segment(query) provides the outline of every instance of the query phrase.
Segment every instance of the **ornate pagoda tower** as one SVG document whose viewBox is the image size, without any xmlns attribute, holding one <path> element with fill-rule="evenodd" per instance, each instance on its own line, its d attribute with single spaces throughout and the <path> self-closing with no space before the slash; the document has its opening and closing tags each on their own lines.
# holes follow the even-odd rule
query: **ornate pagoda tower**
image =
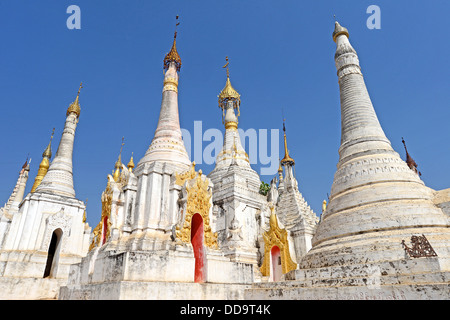
<svg viewBox="0 0 450 320">
<path fill-rule="evenodd" d="M 21 169 L 15 186 L 12 193 L 9 198 L 7 202 L 0 210 L 0 248 L 2 247 L 3 241 L 9 230 L 13 216 L 19 211 L 19 207 L 23 199 L 28 178 L 30 169 L 30 161 L 26 160 Z"/>
<path fill-rule="evenodd" d="M 235 263 L 222 252 L 211 222 L 213 212 L 212 193 L 213 183 L 200 171 L 195 171 L 195 163 L 190 162 L 182 140 L 178 116 L 178 74 L 182 63 L 176 49 L 176 31 L 172 47 L 164 60 L 165 72 L 160 116 L 152 143 L 144 156 L 133 170 L 134 163 L 130 161 L 128 168 L 118 160 L 113 174 L 108 175 L 107 184 L 102 196 L 102 210 L 100 222 L 95 229 L 88 255 L 79 263 L 72 266 L 69 284 L 61 289 L 61 299 L 184 299 L 188 296 L 193 299 L 222 299 L 242 297 L 244 287 L 253 281 L 253 264 Z"/>
<path fill-rule="evenodd" d="M 350 43 L 348 30 L 336 22 L 332 38 L 336 43 L 335 59 L 340 90 L 341 110 L 341 145 L 339 149 L 339 158 L 328 205 L 313 241 L 313 248 L 302 262 L 302 267 L 317 267 L 327 265 L 338 265 L 345 262 L 361 266 L 365 263 L 377 264 L 381 257 L 386 261 L 391 261 L 397 264 L 405 259 L 405 252 L 401 246 L 402 240 L 408 240 L 415 234 L 424 234 L 440 257 L 449 257 L 450 226 L 448 217 L 433 202 L 434 191 L 424 185 L 418 174 L 410 168 L 393 149 L 379 122 L 366 87 L 356 52 Z M 353 254 L 349 255 L 344 252 L 344 243 L 347 250 L 351 250 Z M 401 272 L 394 268 L 390 272 Z M 406 275 L 410 272 L 402 270 Z M 438 260 L 429 262 L 435 264 Z"/>
<path fill-rule="evenodd" d="M 186 150 L 182 137 L 179 119 L 178 98 L 178 82 L 179 78 L 178 74 L 181 68 L 181 59 L 177 51 L 176 44 L 177 31 L 175 30 L 172 48 L 166 55 L 164 59 L 163 67 L 165 71 L 162 94 L 162 98 L 159 118 L 156 130 L 152 141 L 147 151 L 144 156 L 139 162 L 136 168 L 138 171 L 145 165 L 156 161 L 160 162 L 164 161 L 178 168 L 182 171 L 186 170 L 190 167 L 191 163 Z"/>
<path fill-rule="evenodd" d="M 214 219 L 220 245 L 228 250 L 228 256 L 237 261 L 243 261 L 257 264 L 262 259 L 257 249 L 260 230 L 259 216 L 264 209 L 268 210 L 266 198 L 258 192 L 261 182 L 258 174 L 251 168 L 249 158 L 241 144 L 238 128 L 238 118 L 240 114 L 240 106 L 241 102 L 240 95 L 233 87 L 230 80 L 228 56 L 224 67 L 228 71 L 225 86 L 218 96 L 218 104 L 222 111 L 222 121 L 225 127 L 223 147 L 216 159 L 215 167 L 208 176 L 213 181 L 213 201 L 215 208 Z"/>
<path fill-rule="evenodd" d="M 287 143 L 287 138 L 285 124 L 283 121 L 284 143 L 284 148 L 285 154 L 284 158 L 280 161 L 280 165 L 284 167 L 285 175 L 280 180 L 282 184 L 282 188 L 280 188 L 278 200 L 276 204 L 279 218 L 282 223 L 289 232 L 289 236 L 293 244 L 294 259 L 297 263 L 311 248 L 311 240 L 316 230 L 319 219 L 310 207 L 300 192 L 298 186 L 298 182 L 295 176 L 295 160 L 289 154 Z"/>
<path fill-rule="evenodd" d="M 336 22 L 332 36 L 336 44 L 335 60 L 340 91 L 341 113 L 341 144 L 339 150 L 339 160 L 331 189 L 330 199 L 312 241 L 312 248 L 299 263 L 300 268 L 291 273 L 291 278 L 297 280 L 285 287 L 281 299 L 449 299 L 448 281 L 450 273 L 450 228 L 449 213 L 435 204 L 436 191 L 426 187 L 417 173 L 406 164 L 392 147 L 379 122 L 367 90 L 356 52 L 350 43 L 348 30 Z M 266 290 L 251 291 L 247 297 L 259 299 L 272 293 L 273 287 L 266 286 Z"/>
<path fill-rule="evenodd" d="M 66 114 L 66 120 L 62 136 L 55 156 L 47 172 L 35 192 L 51 194 L 74 198 L 75 196 L 75 192 L 73 182 L 73 167 L 72 163 L 73 155 L 73 148 L 76 128 L 78 123 L 81 110 L 79 102 L 79 95 L 82 87 L 81 83 L 75 101 L 68 107 Z"/>
<path fill-rule="evenodd" d="M 43 154 L 43 158 L 31 192 L 21 202 L 18 207 L 18 211 L 11 218 L 11 222 L 0 248 L 0 264 L 2 265 L 0 281 L 0 297 L 10 299 L 46 299 L 58 297 L 59 287 L 67 282 L 70 265 L 78 262 L 87 254 L 91 229 L 85 221 L 85 205 L 83 201 L 76 199 L 73 184 L 72 159 L 75 131 L 80 113 L 79 97 L 80 89 L 75 100 L 67 109 L 65 125 L 56 156 L 49 166 L 51 155 L 51 144 L 48 145 Z"/>
</svg>

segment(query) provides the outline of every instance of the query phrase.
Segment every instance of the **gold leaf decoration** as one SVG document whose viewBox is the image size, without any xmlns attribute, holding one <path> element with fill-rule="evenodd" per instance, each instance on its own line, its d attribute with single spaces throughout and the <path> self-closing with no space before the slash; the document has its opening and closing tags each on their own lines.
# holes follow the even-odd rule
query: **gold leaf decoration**
<svg viewBox="0 0 450 320">
<path fill-rule="evenodd" d="M 193 179 L 196 175 L 195 166 L 195 162 L 192 162 L 191 167 L 189 170 L 181 174 L 175 173 L 176 181 L 175 183 L 178 185 L 183 186 L 186 180 L 188 180 Z"/>
<path fill-rule="evenodd" d="M 273 246 L 277 246 L 280 250 L 281 261 L 282 269 L 283 274 L 296 269 L 297 265 L 291 258 L 289 250 L 288 235 L 286 229 L 281 229 L 278 224 L 277 218 L 274 212 L 273 211 L 273 207 L 271 208 L 272 212 L 270 218 L 270 227 L 269 231 L 265 232 L 263 235 L 265 247 L 263 263 L 260 270 L 263 276 L 270 276 L 270 257 Z"/>
<path fill-rule="evenodd" d="M 111 213 L 111 206 L 113 193 L 112 189 L 110 185 L 110 181 L 108 181 L 107 186 L 103 193 L 101 197 L 102 205 L 102 212 L 99 224 L 93 229 L 94 237 L 90 245 L 89 250 L 90 252 L 94 248 L 100 246 L 103 235 L 105 233 L 105 239 L 108 239 L 110 235 L 111 223 L 110 215 Z M 105 231 L 104 225 L 105 217 L 107 222 L 106 229 Z"/>
<path fill-rule="evenodd" d="M 191 180 L 186 187 L 187 193 L 187 205 L 184 223 L 182 228 L 177 228 L 176 233 L 176 237 L 185 243 L 191 243 L 191 225 L 193 214 L 199 213 L 203 219 L 204 237 L 204 242 L 207 247 L 211 248 L 218 249 L 217 234 L 212 232 L 210 224 L 209 212 L 211 205 L 210 201 L 212 196 L 212 192 L 209 188 L 209 179 L 202 180 L 202 171 L 200 170 L 195 180 L 192 180 L 195 176 Z M 193 169 L 195 165 L 190 169 L 193 170 Z"/>
</svg>

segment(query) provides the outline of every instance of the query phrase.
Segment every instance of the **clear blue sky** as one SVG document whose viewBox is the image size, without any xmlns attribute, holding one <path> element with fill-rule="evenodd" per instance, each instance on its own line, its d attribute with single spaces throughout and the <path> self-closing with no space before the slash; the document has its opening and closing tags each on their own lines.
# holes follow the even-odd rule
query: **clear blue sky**
<svg viewBox="0 0 450 320">
<path fill-rule="evenodd" d="M 1 0 L 0 5 L 0 85 L 1 91 L 0 144 L 0 204 L 6 203 L 28 153 L 32 160 L 27 192 L 31 189 L 42 155 L 54 126 L 53 152 L 55 156 L 64 124 L 67 107 L 74 100 L 80 81 L 84 84 L 80 97 L 81 115 L 76 134 L 74 153 L 74 182 L 78 200 L 88 200 L 88 223 L 94 228 L 100 219 L 101 206 L 100 197 L 117 158 L 122 136 L 126 138 L 122 158 L 126 164 L 133 151 L 136 164 L 146 151 L 152 139 L 159 115 L 163 75 L 162 62 L 172 43 L 176 14 L 180 16 L 177 45 L 183 63 L 179 88 L 180 121 L 183 128 L 193 130 L 194 121 L 202 121 L 204 130 L 211 128 L 223 129 L 217 96 L 225 83 L 224 58 L 229 55 L 232 85 L 240 92 L 242 100 L 239 126 L 244 129 L 281 129 L 283 110 L 287 128 L 290 154 L 296 161 L 296 174 L 302 194 L 316 212 L 320 214 L 322 201 L 330 191 L 337 162 L 340 139 L 340 112 L 339 91 L 334 61 L 335 45 L 331 36 L 334 26 L 333 14 L 350 31 L 350 41 L 357 51 L 371 98 L 381 123 L 395 150 L 405 159 L 401 137 L 405 138 L 410 153 L 418 164 L 425 184 L 438 190 L 450 187 L 449 148 L 450 91 L 449 22 L 450 2 L 446 1 L 185 1 L 99 1 Z M 76 3 L 81 9 L 81 30 L 68 30 L 66 7 Z M 373 3 L 381 8 L 381 30 L 368 30 L 366 8 Z M 198 165 L 207 174 L 213 166 Z M 273 176 L 262 176 L 262 181 L 269 182 Z"/>
</svg>

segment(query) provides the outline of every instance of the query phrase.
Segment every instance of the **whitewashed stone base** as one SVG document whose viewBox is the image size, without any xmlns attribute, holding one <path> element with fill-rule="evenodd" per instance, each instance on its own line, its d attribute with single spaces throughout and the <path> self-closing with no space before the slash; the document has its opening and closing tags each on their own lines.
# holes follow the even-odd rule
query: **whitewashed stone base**
<svg viewBox="0 0 450 320">
<path fill-rule="evenodd" d="M 31 253 L 24 251 L 11 251 L 9 252 L 0 252 L 0 300 L 22 299 L 27 300 L 54 299 L 58 298 L 59 287 L 66 284 L 70 266 L 75 263 L 80 263 L 81 257 L 70 255 L 60 255 L 57 269 L 56 276 L 47 278 L 43 278 L 47 260 L 47 253 L 36 251 Z"/>
<path fill-rule="evenodd" d="M 65 285 L 67 279 L 35 278 L 0 277 L 0 300 L 48 300 L 57 299 L 58 297 L 60 286 Z"/>
<path fill-rule="evenodd" d="M 349 287 L 327 287 L 309 288 L 298 286 L 288 281 L 274 285 L 270 283 L 264 284 L 264 288 L 257 288 L 263 284 L 255 286 L 251 289 L 245 290 L 244 299 L 249 300 L 311 300 L 448 300 L 450 293 L 450 284 L 418 284 L 382 286 L 378 288 L 360 287 L 351 286 Z"/>
<path fill-rule="evenodd" d="M 104 250 L 105 248 L 94 250 L 78 264 L 72 265 L 67 285 L 61 288 L 60 299 L 212 299 L 235 298 L 243 296 L 242 285 L 250 285 L 254 280 L 253 270 L 254 264 L 234 262 L 216 250 L 207 250 L 206 257 L 206 283 L 202 284 L 194 283 L 194 277 L 195 261 L 192 249 L 188 246 L 176 246 L 175 250 L 143 251 L 127 251 L 121 252 Z M 176 286 L 180 287 L 179 291 L 174 291 Z"/>
<path fill-rule="evenodd" d="M 244 290 L 251 286 L 247 284 L 201 283 L 144 281 L 121 281 L 99 284 L 93 284 L 82 286 L 62 287 L 60 293 L 60 300 L 157 300 L 240 300 L 244 299 Z"/>
<path fill-rule="evenodd" d="M 284 282 L 255 284 L 251 289 L 246 289 L 245 299 L 324 299 L 342 300 L 355 299 L 359 300 L 372 299 L 401 299 L 412 300 L 416 299 L 427 300 L 442 299 L 446 300 L 450 299 L 450 272 L 441 271 L 443 266 L 448 262 L 444 259 L 436 258 L 418 258 L 367 264 L 338 266 L 295 270 L 286 275 L 286 279 L 292 279 Z"/>
</svg>

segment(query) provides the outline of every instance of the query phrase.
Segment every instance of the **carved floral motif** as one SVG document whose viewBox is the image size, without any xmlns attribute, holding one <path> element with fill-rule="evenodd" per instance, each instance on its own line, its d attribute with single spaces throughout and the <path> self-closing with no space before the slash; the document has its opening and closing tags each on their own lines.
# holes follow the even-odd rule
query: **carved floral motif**
<svg viewBox="0 0 450 320">
<path fill-rule="evenodd" d="M 191 239 L 191 224 L 193 215 L 199 213 L 203 219 L 204 237 L 204 242 L 207 247 L 218 249 L 217 236 L 217 232 L 213 233 L 211 229 L 209 213 L 210 212 L 212 192 L 209 186 L 209 179 L 202 180 L 202 171 L 200 170 L 197 175 L 197 177 L 190 180 L 186 186 L 187 193 L 186 208 L 185 216 L 182 228 L 176 227 L 176 238 L 185 243 L 190 243 Z M 190 171 L 188 171 L 190 178 L 192 175 L 192 170 L 196 170 L 192 166 Z M 186 174 L 186 180 L 188 177 Z"/>
</svg>

